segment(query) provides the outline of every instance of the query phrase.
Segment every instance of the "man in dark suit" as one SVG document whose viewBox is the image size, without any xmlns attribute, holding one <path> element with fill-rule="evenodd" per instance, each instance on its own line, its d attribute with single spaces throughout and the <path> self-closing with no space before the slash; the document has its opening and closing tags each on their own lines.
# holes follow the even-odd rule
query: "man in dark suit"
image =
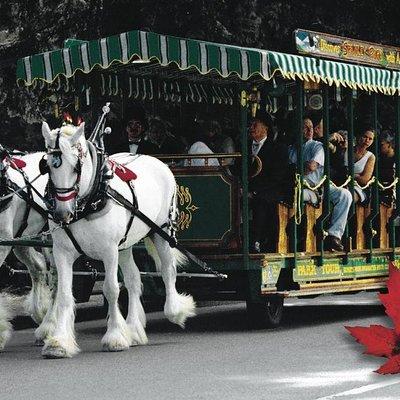
<svg viewBox="0 0 400 400">
<path fill-rule="evenodd" d="M 253 243 L 250 250 L 258 252 L 263 251 L 273 252 L 276 250 L 277 232 L 277 203 L 282 200 L 286 199 L 288 195 L 288 186 L 287 182 L 288 170 L 288 156 L 287 147 L 278 141 L 273 141 L 272 134 L 272 121 L 270 116 L 266 112 L 259 111 L 256 116 L 251 122 L 249 129 L 249 161 L 253 161 L 252 165 L 249 168 L 249 192 L 253 214 Z M 253 178 L 251 172 L 254 168 L 254 160 L 258 165 L 258 172 Z"/>
<path fill-rule="evenodd" d="M 146 133 L 148 126 L 146 116 L 144 109 L 136 105 L 131 105 L 126 108 L 124 115 L 123 126 L 125 126 L 125 131 L 123 134 L 111 135 L 110 139 L 106 141 L 106 148 L 109 154 L 114 154 L 120 152 L 128 152 L 134 154 L 158 154 L 158 147 L 150 141 L 148 139 Z"/>
</svg>

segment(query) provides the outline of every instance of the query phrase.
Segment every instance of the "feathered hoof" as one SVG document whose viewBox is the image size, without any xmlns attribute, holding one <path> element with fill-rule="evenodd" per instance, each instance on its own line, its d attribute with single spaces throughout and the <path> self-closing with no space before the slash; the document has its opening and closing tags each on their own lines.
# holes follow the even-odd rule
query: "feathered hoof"
<svg viewBox="0 0 400 400">
<path fill-rule="evenodd" d="M 176 324 L 183 328 L 185 327 L 185 323 L 188 317 L 192 317 L 196 315 L 195 309 L 196 305 L 191 295 L 181 294 L 177 297 L 177 302 L 173 308 L 172 307 L 173 311 L 165 307 L 165 315 L 171 322 Z"/>
<path fill-rule="evenodd" d="M 45 343 L 43 339 L 37 338 L 34 343 L 34 346 L 37 347 L 43 347 Z"/>
<path fill-rule="evenodd" d="M 37 286 L 35 291 L 31 290 L 24 303 L 24 307 L 26 311 L 37 324 L 41 324 L 44 318 L 51 303 L 51 292 L 47 285 L 43 284 L 44 285 Z"/>
<path fill-rule="evenodd" d="M 4 348 L 8 340 L 10 339 L 12 330 L 11 328 L 9 329 L 7 329 L 0 332 L 0 350 L 1 352 Z"/>
<path fill-rule="evenodd" d="M 42 356 L 47 359 L 51 359 L 70 358 L 79 352 L 79 348 L 75 345 L 67 346 L 62 346 L 58 340 L 54 338 L 45 341 L 45 345 L 42 350 Z"/>
<path fill-rule="evenodd" d="M 103 351 L 108 352 L 118 352 L 126 350 L 130 347 L 128 339 L 125 337 L 120 333 L 111 333 L 113 334 L 106 333 L 102 340 L 102 347 Z"/>
<path fill-rule="evenodd" d="M 132 325 L 128 325 L 128 327 L 131 333 L 131 337 L 130 346 L 144 345 L 148 344 L 148 339 L 145 331 L 143 327 L 142 326 Z"/>
</svg>

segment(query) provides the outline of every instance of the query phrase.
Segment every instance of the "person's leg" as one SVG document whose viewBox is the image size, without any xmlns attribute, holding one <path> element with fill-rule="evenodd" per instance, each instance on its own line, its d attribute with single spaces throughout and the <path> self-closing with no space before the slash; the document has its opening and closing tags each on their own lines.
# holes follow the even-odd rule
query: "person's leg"
<svg viewBox="0 0 400 400">
<path fill-rule="evenodd" d="M 253 243 L 252 247 L 255 247 L 252 250 L 259 252 L 261 244 L 264 242 L 267 235 L 267 207 L 265 203 L 264 199 L 259 196 L 255 196 L 252 200 L 253 224 Z"/>
<path fill-rule="evenodd" d="M 331 217 L 331 224 L 328 230 L 328 235 L 341 239 L 344 232 L 347 221 L 347 218 L 350 207 L 351 206 L 352 198 L 350 191 L 346 189 L 342 188 L 338 188 L 330 184 L 330 199 L 333 204 L 332 216 Z"/>
</svg>

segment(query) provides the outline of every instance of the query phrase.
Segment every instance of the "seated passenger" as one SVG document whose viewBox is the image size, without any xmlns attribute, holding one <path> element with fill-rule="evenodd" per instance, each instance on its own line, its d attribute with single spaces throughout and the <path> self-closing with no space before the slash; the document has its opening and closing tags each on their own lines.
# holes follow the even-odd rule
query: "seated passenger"
<svg viewBox="0 0 400 400">
<path fill-rule="evenodd" d="M 259 111 L 256 116 L 251 122 L 249 130 L 249 164 L 251 159 L 257 159 L 259 166 L 259 172 L 253 178 L 249 173 L 249 192 L 253 214 L 253 244 L 251 251 L 259 252 L 264 251 L 271 252 L 276 251 L 277 227 L 277 222 L 276 207 L 277 203 L 286 197 L 288 185 L 285 185 L 285 179 L 287 175 L 287 171 L 285 167 L 288 162 L 287 147 L 281 143 L 273 141 L 270 135 L 272 128 L 272 121 L 270 116 L 266 112 Z"/>
<path fill-rule="evenodd" d="M 329 144 L 328 144 L 330 155 L 330 178 L 335 184 L 339 185 L 345 182 L 348 171 L 345 165 L 347 158 L 348 143 L 347 138 L 347 131 L 339 130 L 330 134 L 328 138 Z M 313 139 L 323 143 L 324 131 L 322 113 L 314 113 L 310 115 L 313 125 L 314 132 Z"/>
<path fill-rule="evenodd" d="M 379 169 L 379 180 L 383 186 L 389 186 L 392 184 L 395 177 L 395 159 L 394 140 L 394 136 L 389 130 L 382 132 L 380 139 L 380 146 Z M 380 193 L 380 201 L 384 203 L 389 206 L 392 204 L 394 196 L 395 190 L 395 185 L 391 188 L 386 190 L 382 190 Z"/>
<path fill-rule="evenodd" d="M 347 221 L 348 214 L 352 200 L 350 192 L 346 189 L 342 188 L 338 188 L 331 184 L 329 187 L 329 192 L 330 200 L 333 205 L 330 224 L 328 231 L 328 236 L 325 241 L 325 249 L 331 251 L 343 251 L 344 248 L 341 241 Z M 313 139 L 314 132 L 313 129 L 313 124 L 310 118 L 304 118 L 303 136 L 304 140 L 303 147 L 304 173 L 304 178 L 311 187 L 314 187 L 320 183 L 323 177 L 325 157 L 324 151 L 322 143 Z M 319 201 L 318 197 L 315 191 L 305 188 L 303 192 L 303 200 L 315 204 Z M 296 161 L 298 155 L 292 152 L 291 157 L 291 162 Z"/>
<path fill-rule="evenodd" d="M 206 138 L 206 143 L 214 153 L 234 153 L 235 149 L 234 142 L 232 138 L 228 136 L 223 134 L 220 124 L 216 120 L 212 120 L 205 124 L 204 131 Z M 227 158 L 221 160 L 222 165 L 226 165 L 228 166 L 233 164 L 233 158 Z"/>
<path fill-rule="evenodd" d="M 193 126 L 190 133 L 189 144 L 189 148 L 187 154 L 191 155 L 202 154 L 208 155 L 215 153 L 206 145 L 206 138 L 201 128 L 197 126 Z M 190 159 L 185 159 L 184 164 L 186 166 L 221 166 L 217 158 L 192 158 Z"/>
<path fill-rule="evenodd" d="M 157 154 L 157 147 L 148 139 L 146 131 L 147 131 L 147 120 L 145 110 L 141 107 L 135 104 L 131 104 L 127 106 L 124 114 L 125 116 L 123 123 L 126 131 L 122 133 L 118 132 L 113 132 L 110 136 L 105 138 L 107 154 L 113 154 L 121 152 L 128 152 L 132 154 Z"/>
<path fill-rule="evenodd" d="M 354 147 L 354 178 L 357 184 L 354 187 L 354 201 L 362 203 L 369 201 L 369 188 L 364 189 L 360 188 L 367 185 L 372 178 L 375 164 L 375 155 L 371 152 L 367 150 L 372 144 L 375 136 L 375 130 L 368 128 L 363 131 L 363 133 L 357 137 L 356 144 Z"/>
<path fill-rule="evenodd" d="M 151 142 L 157 146 L 157 154 L 178 154 L 182 152 L 182 146 L 173 134 L 168 130 L 167 123 L 158 117 L 154 117 L 149 120 L 148 138 Z"/>
</svg>

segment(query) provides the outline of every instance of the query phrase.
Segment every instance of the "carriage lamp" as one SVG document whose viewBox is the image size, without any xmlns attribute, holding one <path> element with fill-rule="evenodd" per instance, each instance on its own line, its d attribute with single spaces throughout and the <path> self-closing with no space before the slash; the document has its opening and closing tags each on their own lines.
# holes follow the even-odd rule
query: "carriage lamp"
<svg viewBox="0 0 400 400">
<path fill-rule="evenodd" d="M 244 107 L 248 105 L 250 105 L 251 113 L 252 117 L 255 117 L 257 111 L 260 107 L 260 103 L 261 97 L 260 92 L 255 85 L 249 93 L 243 90 L 241 93 L 241 105 Z"/>
</svg>

